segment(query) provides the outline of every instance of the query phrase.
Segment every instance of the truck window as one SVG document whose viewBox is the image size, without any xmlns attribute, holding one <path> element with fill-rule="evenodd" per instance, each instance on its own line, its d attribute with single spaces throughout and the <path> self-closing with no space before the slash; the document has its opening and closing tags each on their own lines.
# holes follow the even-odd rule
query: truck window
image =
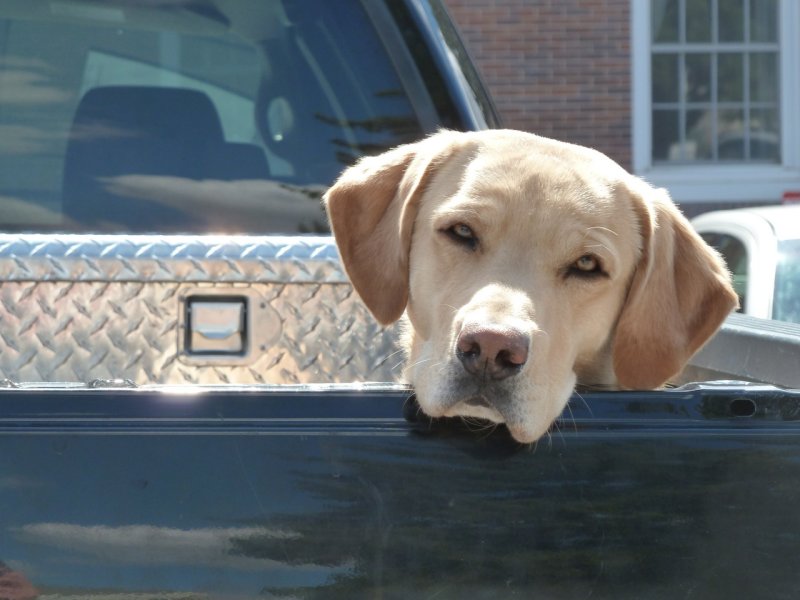
<svg viewBox="0 0 800 600">
<path fill-rule="evenodd" d="M 773 308 L 773 318 L 777 320 L 800 323 L 800 240 L 782 240 L 778 246 L 778 260 L 776 272 Z"/>
<path fill-rule="evenodd" d="M 320 197 L 342 169 L 362 156 L 419 138 L 432 124 L 421 124 L 383 43 L 358 0 L 311 0 L 298 4 L 289 0 L 226 1 L 224 14 L 206 3 L 158 3 L 123 0 L 106 4 L 63 1 L 15 3 L 0 6 L 0 231 L 23 231 L 197 233 L 298 233 L 327 231 Z"/>
<path fill-rule="evenodd" d="M 731 272 L 734 288 L 739 297 L 740 307 L 737 312 L 745 311 L 747 299 L 746 295 L 748 278 L 748 256 L 746 248 L 740 239 L 728 234 L 705 232 L 700 234 L 704 240 L 721 254 Z"/>
</svg>

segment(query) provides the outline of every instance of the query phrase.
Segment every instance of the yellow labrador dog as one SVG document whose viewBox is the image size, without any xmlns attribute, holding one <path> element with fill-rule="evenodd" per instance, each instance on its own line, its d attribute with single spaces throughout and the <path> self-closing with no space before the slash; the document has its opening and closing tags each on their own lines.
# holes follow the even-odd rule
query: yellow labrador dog
<svg viewBox="0 0 800 600">
<path fill-rule="evenodd" d="M 442 131 L 417 143 L 401 146 L 376 157 L 365 158 L 344 172 L 325 197 L 326 207 L 345 269 L 359 295 L 379 322 L 389 324 L 408 314 L 406 380 L 414 386 L 421 409 L 430 416 L 470 416 L 506 424 L 514 438 L 526 444 L 538 440 L 561 414 L 576 384 L 646 390 L 665 384 L 708 339 L 738 302 L 723 261 L 694 231 L 663 190 L 652 188 L 597 151 L 509 129 L 466 133 Z"/>
</svg>

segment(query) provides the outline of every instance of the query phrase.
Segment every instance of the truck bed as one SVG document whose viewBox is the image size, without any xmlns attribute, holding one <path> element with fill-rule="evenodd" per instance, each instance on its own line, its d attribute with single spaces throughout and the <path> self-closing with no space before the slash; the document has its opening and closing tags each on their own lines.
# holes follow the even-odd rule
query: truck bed
<svg viewBox="0 0 800 600">
<path fill-rule="evenodd" d="M 387 385 L 152 387 L 107 390 L 55 384 L 0 389 L 0 563 L 0 583 L 23 580 L 38 591 L 38 598 L 676 598 L 796 598 L 800 593 L 800 512 L 800 393 L 763 385 L 704 384 L 656 392 L 575 394 L 561 422 L 535 446 L 520 446 L 501 427 L 420 417 L 408 388 Z"/>
</svg>

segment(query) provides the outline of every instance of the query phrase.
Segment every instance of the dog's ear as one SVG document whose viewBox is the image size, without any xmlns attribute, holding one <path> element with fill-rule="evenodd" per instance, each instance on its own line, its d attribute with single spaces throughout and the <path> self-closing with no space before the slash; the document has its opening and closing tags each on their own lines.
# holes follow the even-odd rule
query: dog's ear
<svg viewBox="0 0 800 600">
<path fill-rule="evenodd" d="M 408 298 L 409 267 L 408 263 L 413 227 L 419 202 L 432 176 L 452 153 L 466 134 L 450 131 L 442 131 L 417 143 L 403 145 L 377 156 L 364 158 L 344 172 L 323 197 L 330 222 L 344 267 L 354 287 L 370 311 L 381 324 L 389 324 L 399 319 L 405 309 Z"/>
<path fill-rule="evenodd" d="M 637 178 L 625 187 L 632 200 L 634 210 L 638 218 L 642 238 L 641 258 L 632 279 L 628 295 L 617 324 L 613 349 L 614 370 L 620 385 L 630 389 L 651 389 L 662 385 L 681 371 L 688 360 L 716 331 L 728 315 L 738 304 L 738 298 L 730 283 L 730 275 L 721 257 L 704 242 L 674 205 L 664 189 L 656 190 Z"/>
</svg>

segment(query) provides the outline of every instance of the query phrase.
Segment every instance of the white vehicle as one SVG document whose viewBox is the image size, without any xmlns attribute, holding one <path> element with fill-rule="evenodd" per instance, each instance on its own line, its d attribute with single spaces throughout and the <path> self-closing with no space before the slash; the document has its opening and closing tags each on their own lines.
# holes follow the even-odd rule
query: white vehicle
<svg viewBox="0 0 800 600">
<path fill-rule="evenodd" d="M 758 317 L 800 323 L 800 205 L 794 206 L 776 206 L 715 211 L 703 214 L 692 220 L 692 224 L 705 240 L 723 255 L 733 275 L 734 285 L 740 298 L 741 312 Z"/>
</svg>

